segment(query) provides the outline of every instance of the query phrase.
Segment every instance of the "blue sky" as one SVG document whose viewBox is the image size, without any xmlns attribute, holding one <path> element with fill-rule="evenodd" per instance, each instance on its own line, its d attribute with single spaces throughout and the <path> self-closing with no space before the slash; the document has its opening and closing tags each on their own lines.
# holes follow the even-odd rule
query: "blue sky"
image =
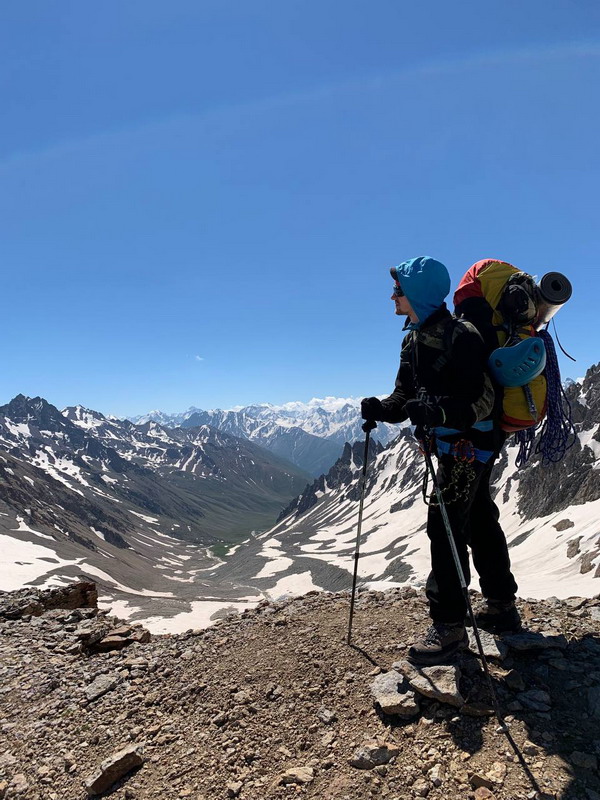
<svg viewBox="0 0 600 800">
<path fill-rule="evenodd" d="M 483 257 L 499 257 L 537 275 L 556 268 L 572 279 L 575 296 L 556 318 L 562 343 L 579 361 L 562 363 L 564 375 L 577 377 L 600 358 L 596 321 L 600 286 L 598 178 L 599 164 L 600 7 L 596 0 L 400 3 L 395 0 L 341 3 L 330 0 L 116 2 L 5 0 L 0 11 L 0 52 L 3 123 L 0 129 L 0 257 L 2 262 L 4 339 L 0 403 L 17 394 L 40 395 L 59 406 L 78 403 L 113 414 L 295 400 L 327 395 L 363 396 L 392 390 L 402 333 L 390 300 L 389 266 L 417 255 L 430 254 L 447 264 L 455 284 L 470 265 Z"/>
</svg>

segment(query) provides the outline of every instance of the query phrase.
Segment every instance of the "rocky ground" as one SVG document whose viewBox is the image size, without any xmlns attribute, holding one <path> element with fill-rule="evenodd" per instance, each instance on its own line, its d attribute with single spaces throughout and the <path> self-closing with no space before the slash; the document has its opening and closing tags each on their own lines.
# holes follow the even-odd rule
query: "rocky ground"
<svg viewBox="0 0 600 800">
<path fill-rule="evenodd" d="M 133 800 L 148 798 L 206 800 L 304 797 L 331 800 L 446 798 L 513 800 L 535 797 L 600 800 L 600 598 L 519 602 L 529 635 L 486 640 L 493 678 L 513 738 L 543 794 L 538 794 L 490 710 L 487 691 L 477 657 L 467 654 L 447 670 L 414 672 L 403 659 L 408 644 L 429 625 L 423 598 L 410 588 L 360 594 L 355 615 L 353 647 L 346 645 L 349 594 L 318 594 L 261 605 L 204 630 L 151 638 L 138 626 L 128 626 L 96 610 L 94 585 L 43 593 L 28 591 L 0 595 L 0 799 L 77 800 L 91 795 Z"/>
</svg>

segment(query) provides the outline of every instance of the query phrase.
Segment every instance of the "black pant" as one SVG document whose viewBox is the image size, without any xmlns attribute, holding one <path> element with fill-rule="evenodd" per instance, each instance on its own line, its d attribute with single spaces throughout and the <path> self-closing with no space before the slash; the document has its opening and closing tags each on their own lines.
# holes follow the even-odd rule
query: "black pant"
<svg viewBox="0 0 600 800">
<path fill-rule="evenodd" d="M 479 576 L 482 594 L 487 598 L 502 602 L 509 602 L 514 599 L 518 586 L 511 572 L 507 543 L 499 521 L 499 510 L 491 497 L 489 484 L 494 458 L 485 464 L 476 461 L 469 465 L 475 471 L 470 482 L 464 472 L 453 481 L 452 472 L 456 462 L 452 457 L 442 456 L 438 463 L 437 479 L 446 502 L 446 508 L 467 585 L 470 580 L 468 545 L 471 547 L 473 562 Z M 432 492 L 427 524 L 427 533 L 430 540 L 432 570 L 426 583 L 426 592 L 430 605 L 430 615 L 434 621 L 447 622 L 461 622 L 467 613 L 467 609 L 440 509 Z"/>
</svg>

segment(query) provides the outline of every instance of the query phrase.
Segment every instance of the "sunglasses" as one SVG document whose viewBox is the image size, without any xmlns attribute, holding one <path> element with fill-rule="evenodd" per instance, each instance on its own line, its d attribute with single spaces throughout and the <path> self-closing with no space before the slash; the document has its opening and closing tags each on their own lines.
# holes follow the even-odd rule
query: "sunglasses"
<svg viewBox="0 0 600 800">
<path fill-rule="evenodd" d="M 401 297 L 405 296 L 405 295 L 399 283 L 397 282 L 396 282 L 393 289 L 393 295 L 396 297 Z"/>
</svg>

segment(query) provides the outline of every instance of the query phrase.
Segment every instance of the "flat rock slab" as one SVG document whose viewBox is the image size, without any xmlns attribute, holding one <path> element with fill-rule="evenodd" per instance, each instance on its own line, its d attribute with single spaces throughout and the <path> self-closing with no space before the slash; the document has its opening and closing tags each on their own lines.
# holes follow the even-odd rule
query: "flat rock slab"
<svg viewBox="0 0 600 800">
<path fill-rule="evenodd" d="M 405 676 L 411 687 L 420 694 L 430 698 L 459 708 L 466 703 L 459 690 L 460 671 L 457 666 L 449 665 L 420 666 L 414 665 L 407 661 L 403 660 L 393 663 L 393 669 Z"/>
<path fill-rule="evenodd" d="M 522 633 L 503 635 L 502 641 L 511 648 L 518 651 L 529 651 L 544 650 L 553 648 L 562 649 L 566 649 L 568 643 L 565 637 L 566 636 L 531 632 L 526 632 Z"/>
<path fill-rule="evenodd" d="M 499 660 L 504 660 L 508 653 L 508 646 L 501 640 L 496 639 L 493 634 L 480 629 L 479 633 L 484 654 L 486 658 L 493 658 Z M 479 651 L 473 628 L 468 628 L 469 646 L 470 651 L 476 655 L 479 655 Z"/>
<path fill-rule="evenodd" d="M 378 766 L 386 764 L 400 752 L 400 747 L 381 740 L 369 740 L 360 745 L 356 750 L 350 762 L 351 766 L 360 769 L 373 769 Z"/>
<path fill-rule="evenodd" d="M 280 783 L 284 785 L 304 785 L 310 783 L 314 778 L 314 771 L 312 767 L 306 766 L 302 766 L 300 767 L 292 768 L 286 771 L 280 778 Z"/>
<path fill-rule="evenodd" d="M 101 794 L 110 788 L 114 783 L 122 778 L 133 769 L 142 765 L 145 761 L 143 744 L 136 744 L 123 749 L 117 752 L 101 763 L 99 770 L 84 783 L 89 796 L 95 796 Z"/>
<path fill-rule="evenodd" d="M 551 709 L 551 696 L 545 691 L 536 689 L 520 692 L 517 696 L 518 701 L 524 706 L 535 711 L 546 712 Z"/>
<path fill-rule="evenodd" d="M 375 702 L 385 714 L 396 715 L 409 718 L 419 714 L 419 699 L 404 676 L 395 670 L 390 670 L 389 672 L 377 676 L 370 687 L 371 693 Z"/>
<path fill-rule="evenodd" d="M 112 675 L 100 675 L 90 684 L 84 689 L 85 696 L 90 703 L 115 688 L 119 682 L 118 676 Z"/>
</svg>

